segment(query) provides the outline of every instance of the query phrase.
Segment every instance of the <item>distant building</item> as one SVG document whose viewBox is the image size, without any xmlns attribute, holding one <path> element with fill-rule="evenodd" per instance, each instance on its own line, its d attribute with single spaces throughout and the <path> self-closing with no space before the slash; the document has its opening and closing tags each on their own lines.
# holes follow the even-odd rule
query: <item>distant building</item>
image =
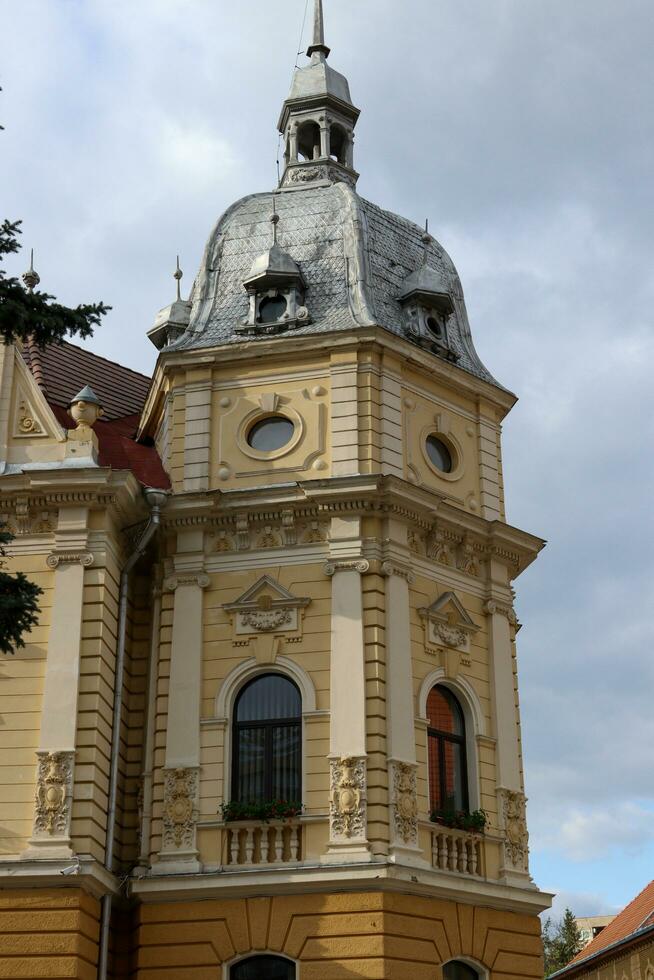
<svg viewBox="0 0 654 980">
<path fill-rule="evenodd" d="M 575 919 L 581 940 L 585 947 L 616 917 L 609 915 L 605 916 L 584 917 Z"/>
<path fill-rule="evenodd" d="M 601 922 L 605 917 L 576 920 L 580 929 L 587 923 L 599 930 L 594 937 L 567 966 L 553 975 L 557 978 L 580 980 L 591 978 L 595 980 L 654 980 L 654 881 L 651 881 L 636 898 L 602 928 Z"/>
</svg>

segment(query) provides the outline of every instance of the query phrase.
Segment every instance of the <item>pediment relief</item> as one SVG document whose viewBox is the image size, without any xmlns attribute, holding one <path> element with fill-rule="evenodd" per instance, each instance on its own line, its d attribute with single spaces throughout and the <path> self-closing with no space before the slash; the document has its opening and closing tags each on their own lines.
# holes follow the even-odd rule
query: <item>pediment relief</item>
<svg viewBox="0 0 654 980">
<path fill-rule="evenodd" d="M 65 435 L 43 395 L 18 354 L 15 358 L 15 385 L 13 395 L 10 433 L 12 438 L 20 440 L 47 439 L 64 442 Z"/>
<path fill-rule="evenodd" d="M 310 598 L 295 596 L 268 575 L 264 575 L 234 602 L 224 604 L 223 608 L 232 615 L 235 635 L 241 636 L 276 633 L 300 633 L 302 622 L 302 612 L 310 602 Z"/>
<path fill-rule="evenodd" d="M 470 638 L 479 628 L 474 622 L 456 595 L 452 592 L 445 592 L 429 606 L 418 610 L 421 617 L 425 620 L 426 642 L 428 646 L 446 647 L 464 652 L 469 650 Z"/>
</svg>

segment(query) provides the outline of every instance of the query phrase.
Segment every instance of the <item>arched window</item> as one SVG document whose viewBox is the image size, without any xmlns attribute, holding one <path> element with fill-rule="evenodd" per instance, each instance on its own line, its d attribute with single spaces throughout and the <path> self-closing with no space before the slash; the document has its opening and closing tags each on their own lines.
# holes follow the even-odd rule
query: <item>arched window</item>
<svg viewBox="0 0 654 980">
<path fill-rule="evenodd" d="M 346 157 L 347 137 L 345 132 L 341 126 L 334 124 L 330 130 L 330 157 L 345 166 L 347 162 Z"/>
<path fill-rule="evenodd" d="M 480 975 L 473 967 L 466 963 L 458 960 L 453 960 L 443 966 L 443 976 L 444 980 L 479 980 Z"/>
<path fill-rule="evenodd" d="M 466 772 L 465 728 L 463 711 L 453 694 L 445 687 L 436 684 L 430 692 L 427 699 L 429 779 L 431 808 L 439 812 L 445 812 L 468 809 L 469 802 Z"/>
<path fill-rule="evenodd" d="M 280 674 L 271 673 L 257 677 L 245 686 L 236 699 L 233 728 L 232 799 L 241 803 L 254 804 L 276 800 L 299 802 L 301 797 L 301 696 L 296 684 Z"/>
<path fill-rule="evenodd" d="M 305 122 L 298 128 L 297 139 L 298 155 L 306 161 L 310 161 L 319 159 L 321 155 L 321 135 L 320 126 L 314 122 Z"/>
<path fill-rule="evenodd" d="M 233 966 L 230 971 L 230 980 L 295 980 L 296 976 L 295 964 L 288 960 L 275 956 L 259 955 L 241 961 Z"/>
</svg>

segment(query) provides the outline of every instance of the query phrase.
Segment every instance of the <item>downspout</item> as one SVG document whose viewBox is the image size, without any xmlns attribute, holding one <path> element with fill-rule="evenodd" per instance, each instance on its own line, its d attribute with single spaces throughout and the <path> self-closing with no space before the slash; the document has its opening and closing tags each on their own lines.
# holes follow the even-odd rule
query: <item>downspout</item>
<svg viewBox="0 0 654 980">
<path fill-rule="evenodd" d="M 113 868 L 115 835 L 114 831 L 117 801 L 118 775 L 120 748 L 120 726 L 122 717 L 124 668 L 125 663 L 128 592 L 130 575 L 134 567 L 159 529 L 161 520 L 161 509 L 168 497 L 165 491 L 146 488 L 144 494 L 150 513 L 150 519 L 134 550 L 128 558 L 121 572 L 119 592 L 118 625 L 111 749 L 105 853 L 105 868 L 112 874 Z M 113 896 L 109 892 L 102 897 L 97 980 L 107 980 L 109 935 Z"/>
</svg>

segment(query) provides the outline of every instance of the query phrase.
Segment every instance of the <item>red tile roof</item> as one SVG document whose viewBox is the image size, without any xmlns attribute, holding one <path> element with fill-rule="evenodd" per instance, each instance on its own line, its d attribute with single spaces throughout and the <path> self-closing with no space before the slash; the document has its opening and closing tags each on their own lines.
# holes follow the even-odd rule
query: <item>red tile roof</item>
<svg viewBox="0 0 654 980">
<path fill-rule="evenodd" d="M 583 960 L 596 955 L 606 948 L 626 939 L 636 932 L 654 924 L 654 881 L 652 881 L 568 964 L 566 970 Z"/>
<path fill-rule="evenodd" d="M 151 381 L 149 377 L 67 342 L 52 344 L 41 350 L 29 343 L 23 349 L 23 356 L 51 405 L 67 406 L 71 400 L 87 383 L 100 398 L 105 412 L 105 419 L 109 421 L 131 415 L 140 415 Z"/>
<path fill-rule="evenodd" d="M 34 344 L 23 347 L 23 356 L 58 420 L 64 428 L 73 428 L 73 422 L 67 411 L 68 402 L 88 383 L 101 400 L 105 414 L 94 426 L 99 446 L 99 465 L 119 469 L 129 469 L 143 485 L 168 489 L 171 483 L 154 446 L 137 443 L 134 439 L 141 411 L 149 389 L 150 381 L 148 377 L 65 341 L 60 345 L 51 345 L 40 351 Z"/>
</svg>

